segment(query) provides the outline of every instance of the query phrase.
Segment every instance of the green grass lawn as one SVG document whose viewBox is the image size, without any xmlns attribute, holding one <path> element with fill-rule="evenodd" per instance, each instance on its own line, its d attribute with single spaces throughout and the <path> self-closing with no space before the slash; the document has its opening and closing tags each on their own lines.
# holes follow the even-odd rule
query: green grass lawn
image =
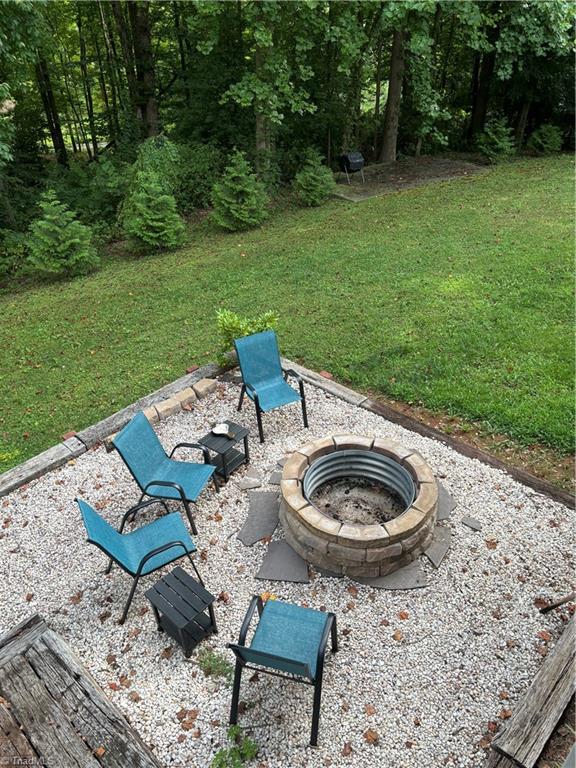
<svg viewBox="0 0 576 768">
<path fill-rule="evenodd" d="M 334 200 L 319 209 L 280 211 L 264 228 L 244 234 L 221 234 L 206 222 L 192 227 L 188 246 L 176 252 L 147 258 L 109 261 L 96 275 L 62 284 L 34 288 L 0 296 L 0 329 L 2 410 L 0 416 L 0 469 L 5 469 L 54 444 L 68 429 L 80 430 L 183 373 L 186 365 L 214 360 L 216 345 L 215 309 L 224 306 L 249 316 L 271 308 L 279 313 L 282 352 L 312 368 L 326 369 L 352 385 L 477 420 L 526 444 L 537 441 L 566 452 L 571 449 L 573 434 L 573 336 L 572 266 L 573 168 L 571 158 L 563 156 L 549 159 L 528 159 L 494 168 L 484 175 L 435 184 L 355 204 Z"/>
</svg>

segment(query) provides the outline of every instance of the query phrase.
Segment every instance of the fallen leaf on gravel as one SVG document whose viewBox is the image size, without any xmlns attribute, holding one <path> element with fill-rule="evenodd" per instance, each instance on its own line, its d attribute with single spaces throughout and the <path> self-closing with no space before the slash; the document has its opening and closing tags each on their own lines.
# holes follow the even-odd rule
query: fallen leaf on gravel
<svg viewBox="0 0 576 768">
<path fill-rule="evenodd" d="M 499 724 L 497 722 L 493 721 L 489 721 L 488 724 L 488 731 L 491 733 L 495 733 L 497 732 L 499 728 Z"/>
<path fill-rule="evenodd" d="M 419 717 L 417 716 L 415 716 L 413 721 L 415 726 L 419 726 L 421 725 L 421 721 Z"/>
<path fill-rule="evenodd" d="M 358 593 L 358 589 L 356 586 L 352 585 L 351 585 L 347 587 L 347 591 L 354 597 L 357 597 Z"/>
<path fill-rule="evenodd" d="M 120 690 L 120 686 L 116 683 L 115 682 L 111 682 L 107 684 L 109 688 L 114 691 L 118 691 Z"/>
<path fill-rule="evenodd" d="M 70 603 L 77 605 L 81 600 L 83 595 L 83 591 L 79 591 L 79 592 L 69 598 Z"/>
<path fill-rule="evenodd" d="M 33 599 L 34 595 L 33 593 L 28 593 L 25 597 L 25 601 L 29 603 Z"/>
<path fill-rule="evenodd" d="M 218 522 L 222 521 L 223 518 L 221 514 L 217 512 L 216 512 L 213 517 L 216 522 Z"/>
<path fill-rule="evenodd" d="M 347 702 L 343 702 L 341 705 L 341 710 L 344 712 L 348 712 L 350 707 L 349 703 Z"/>
<path fill-rule="evenodd" d="M 409 618 L 409 614 L 407 611 L 403 610 L 399 612 L 398 616 L 400 620 L 406 620 Z"/>
<path fill-rule="evenodd" d="M 144 606 L 140 608 L 138 612 L 140 616 L 144 616 L 149 610 L 149 608 L 148 606 Z"/>
<path fill-rule="evenodd" d="M 408 740 L 408 741 L 405 742 L 405 746 L 410 749 L 414 746 L 414 742 Z"/>
<path fill-rule="evenodd" d="M 540 655 L 544 657 L 548 654 L 548 650 L 547 646 L 544 646 L 540 645 L 536 647 L 536 650 Z"/>
<path fill-rule="evenodd" d="M 545 642 L 549 642 L 552 638 L 552 634 L 545 630 L 542 630 L 537 633 L 538 637 Z"/>
<path fill-rule="evenodd" d="M 509 649 L 514 648 L 518 646 L 518 641 L 515 639 L 508 639 L 506 642 L 506 644 Z"/>
<path fill-rule="evenodd" d="M 230 597 L 229 593 L 223 591 L 219 593 L 217 600 L 222 603 L 227 604 L 230 602 Z"/>
<path fill-rule="evenodd" d="M 101 747 L 96 748 L 93 753 L 95 757 L 99 758 L 103 757 L 106 751 L 104 747 L 100 746 Z"/>
<path fill-rule="evenodd" d="M 389 626 L 390 623 L 389 620 L 385 619 L 382 619 L 380 622 L 380 626 Z"/>
<path fill-rule="evenodd" d="M 345 742 L 341 754 L 346 757 L 351 755 L 353 751 L 352 747 L 350 742 Z"/>
<path fill-rule="evenodd" d="M 512 711 L 509 709 L 503 709 L 499 714 L 499 718 L 504 720 L 510 718 L 512 715 Z"/>
<path fill-rule="evenodd" d="M 140 701 L 141 701 L 141 696 L 135 691 L 131 691 L 129 694 L 129 698 L 134 702 L 136 703 Z"/>
<path fill-rule="evenodd" d="M 208 559 L 208 555 L 206 550 L 202 550 L 199 555 L 200 559 L 202 562 L 206 562 Z"/>
<path fill-rule="evenodd" d="M 534 604 L 536 608 L 540 610 L 548 606 L 548 600 L 540 596 L 534 599 Z"/>
<path fill-rule="evenodd" d="M 398 642 L 402 641 L 404 636 L 402 632 L 398 629 L 393 633 L 393 639 Z"/>
<path fill-rule="evenodd" d="M 170 659 L 173 654 L 174 650 L 172 646 L 168 646 L 168 647 L 162 650 L 160 654 L 161 658 L 166 659 Z"/>
<path fill-rule="evenodd" d="M 131 686 L 131 680 L 125 675 L 120 675 L 119 680 L 120 683 L 122 687 L 127 688 Z"/>
<path fill-rule="evenodd" d="M 376 710 L 375 707 L 371 704 L 366 704 L 364 708 L 366 715 L 371 715 L 375 714 Z"/>
<path fill-rule="evenodd" d="M 490 738 L 485 736 L 480 739 L 479 744 L 480 748 L 484 749 L 485 750 L 489 748 L 491 744 L 491 740 Z"/>
<path fill-rule="evenodd" d="M 343 636 L 347 636 L 351 634 L 352 630 L 350 628 L 346 628 L 342 630 L 341 633 Z"/>
<path fill-rule="evenodd" d="M 350 601 L 346 604 L 346 608 L 348 609 L 348 611 L 354 610 L 356 606 L 355 602 L 351 601 Z"/>
<path fill-rule="evenodd" d="M 379 741 L 379 735 L 377 731 L 373 729 L 368 729 L 364 732 L 363 736 L 366 742 L 370 744 L 376 745 Z"/>
<path fill-rule="evenodd" d="M 177 738 L 177 742 L 182 743 L 186 740 L 186 735 L 184 734 L 179 734 Z"/>
<path fill-rule="evenodd" d="M 198 727 L 195 731 L 194 729 L 193 735 L 192 733 L 193 738 L 197 739 L 200 738 L 201 735 L 201 731 Z"/>
<path fill-rule="evenodd" d="M 112 615 L 110 611 L 103 611 L 99 616 L 99 620 L 103 623 Z"/>
<path fill-rule="evenodd" d="M 505 700 L 509 699 L 509 694 L 507 691 L 503 690 L 499 693 L 499 697 L 501 700 Z"/>
<path fill-rule="evenodd" d="M 134 639 L 138 637 L 142 630 L 139 628 L 135 627 L 128 633 L 129 638 Z"/>
<path fill-rule="evenodd" d="M 491 550 L 495 550 L 497 548 L 498 542 L 497 540 L 493 539 L 486 539 L 485 542 L 486 547 Z"/>
<path fill-rule="evenodd" d="M 117 658 L 114 654 L 111 653 L 107 655 L 106 660 L 108 664 L 112 666 L 116 664 Z"/>
</svg>

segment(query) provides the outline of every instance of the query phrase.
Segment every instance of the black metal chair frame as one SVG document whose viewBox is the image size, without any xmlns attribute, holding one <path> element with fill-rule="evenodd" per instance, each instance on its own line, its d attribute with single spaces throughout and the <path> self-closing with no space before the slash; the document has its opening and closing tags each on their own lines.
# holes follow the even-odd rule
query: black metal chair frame
<svg viewBox="0 0 576 768">
<path fill-rule="evenodd" d="M 236 660 L 230 716 L 230 725 L 237 724 L 241 678 L 243 669 L 249 669 L 268 674 L 291 681 L 313 686 L 314 692 L 310 746 L 317 746 L 319 725 L 323 674 L 325 653 L 328 641 L 331 637 L 331 650 L 333 654 L 338 651 L 337 628 L 336 616 L 332 613 L 327 613 L 327 619 L 318 649 L 316 673 L 313 678 L 308 670 L 308 677 L 301 677 L 271 670 L 263 666 L 254 666 L 244 661 L 241 656 L 241 648 L 245 646 L 246 636 L 256 608 L 260 617 L 263 611 L 264 605 L 261 597 L 256 595 L 252 600 L 244 619 L 237 644 L 228 643 L 227 646 L 236 654 Z M 285 661 L 284 657 L 257 651 L 265 663 L 265 659 Z M 308 668 L 307 664 L 302 666 Z"/>
<path fill-rule="evenodd" d="M 260 443 L 264 443 L 264 435 L 262 421 L 262 410 L 259 402 L 259 398 L 254 388 L 249 384 L 243 382 L 237 409 L 240 413 L 244 398 L 247 391 L 249 395 L 254 402 L 258 427 Z M 304 383 L 302 379 L 296 372 L 291 369 L 283 369 L 284 380 L 287 381 L 289 376 L 295 378 L 298 383 L 302 409 L 303 421 L 305 428 L 308 428 L 308 423 L 305 392 L 304 389 Z"/>
<path fill-rule="evenodd" d="M 190 504 L 195 502 L 188 500 L 181 485 L 171 481 L 155 480 L 148 482 L 143 489 L 131 469 L 128 462 L 124 461 L 126 465 L 135 481 L 142 491 L 142 493 L 136 507 L 141 503 L 145 496 L 149 496 L 156 499 L 169 499 L 172 497 L 163 497 L 158 494 L 147 493 L 147 489 L 152 486 L 169 487 L 173 488 L 177 490 L 184 508 L 193 534 L 197 536 L 198 532 L 191 511 Z M 171 459 L 175 451 L 180 448 L 195 448 L 202 451 L 205 464 L 211 464 L 209 450 L 203 446 L 197 443 L 191 443 L 183 442 L 175 445 L 167 458 Z M 216 472 L 211 476 L 217 493 L 220 490 L 216 476 Z M 116 449 L 122 456 L 122 452 L 117 448 Z"/>
<path fill-rule="evenodd" d="M 108 565 L 105 570 L 106 575 L 110 573 L 114 562 L 125 572 L 133 577 L 133 583 L 121 618 L 119 624 L 124 624 L 140 578 L 144 567 L 149 560 L 156 555 L 175 547 L 181 547 L 188 558 L 197 576 L 200 583 L 205 586 L 191 555 L 184 543 L 180 541 L 176 541 L 170 542 L 147 553 L 141 560 L 135 573 L 129 570 L 98 543 L 88 538 L 89 542 L 95 545 L 99 548 L 110 558 Z M 122 534 L 125 526 L 129 519 L 134 520 L 136 513 L 142 509 L 155 504 L 161 504 L 168 513 L 169 511 L 166 501 L 154 499 L 149 499 L 148 501 L 140 502 L 125 513 L 122 519 L 118 532 Z M 169 563 L 166 563 L 144 575 L 150 575 Z M 173 558 L 171 562 L 183 556 L 179 555 Z"/>
</svg>

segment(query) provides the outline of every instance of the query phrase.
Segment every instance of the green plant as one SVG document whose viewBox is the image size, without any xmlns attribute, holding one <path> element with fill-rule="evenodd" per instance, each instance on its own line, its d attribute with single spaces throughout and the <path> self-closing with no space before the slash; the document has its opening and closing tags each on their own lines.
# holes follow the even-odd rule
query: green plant
<svg viewBox="0 0 576 768">
<path fill-rule="evenodd" d="M 486 124 L 484 131 L 477 139 L 477 146 L 479 150 L 490 163 L 497 163 L 498 161 L 515 153 L 515 145 L 512 131 L 505 118 L 492 118 Z"/>
<path fill-rule="evenodd" d="M 227 309 L 217 310 L 217 323 L 219 342 L 218 362 L 223 368 L 231 364 L 229 354 L 233 347 L 234 339 L 260 332 L 266 330 L 276 330 L 279 318 L 273 311 L 267 311 L 257 317 L 251 318 L 243 317 Z"/>
<path fill-rule="evenodd" d="M 28 246 L 29 252 L 26 262 L 26 271 L 40 277 L 55 278 L 73 276 L 90 272 L 99 266 L 99 258 L 91 240 L 91 228 L 78 221 L 74 212 L 58 200 L 53 190 L 48 190 L 40 200 L 41 217 L 33 222 L 29 229 Z"/>
<path fill-rule="evenodd" d="M 222 151 L 214 144 L 210 143 L 204 144 L 197 142 L 179 146 L 180 160 L 180 166 L 175 193 L 179 211 L 188 212 L 195 208 L 205 208 L 210 205 L 212 188 L 215 182 L 220 176 L 224 166 L 224 157 Z"/>
<path fill-rule="evenodd" d="M 210 648 L 205 646 L 198 654 L 197 658 L 199 666 L 206 676 L 221 677 L 229 683 L 231 682 L 234 670 L 233 666 L 228 660 L 218 653 Z"/>
<path fill-rule="evenodd" d="M 26 247 L 26 235 L 16 231 L 0 229 L 0 281 L 7 281 L 17 276 L 24 266 L 27 252 Z"/>
<path fill-rule="evenodd" d="M 232 746 L 220 749 L 214 756 L 210 764 L 210 768 L 242 768 L 246 763 L 255 759 L 258 753 L 258 746 L 256 742 L 250 738 L 242 735 L 242 731 L 238 725 L 232 725 L 228 730 L 227 734 L 229 741 L 233 742 Z"/>
<path fill-rule="evenodd" d="M 184 223 L 177 211 L 174 195 L 168 193 L 157 172 L 149 171 L 139 171 L 133 181 L 133 186 L 124 202 L 120 218 L 121 227 L 136 246 L 143 250 L 155 250 L 175 248 L 183 243 L 185 236 Z"/>
<path fill-rule="evenodd" d="M 297 173 L 293 182 L 293 187 L 297 200 L 301 205 L 313 207 L 321 205 L 329 196 L 334 189 L 335 185 L 334 177 L 332 171 L 322 163 L 322 159 L 318 153 L 309 151 L 303 166 Z"/>
<path fill-rule="evenodd" d="M 560 152 L 562 147 L 563 137 L 561 129 L 555 125 L 549 124 L 543 124 L 536 129 L 531 135 L 527 143 L 527 147 L 535 153 L 542 155 L 546 155 Z"/>
<path fill-rule="evenodd" d="M 267 208 L 268 198 L 263 185 L 255 176 L 245 156 L 242 152 L 237 151 L 232 154 L 231 162 L 226 168 L 220 181 L 214 185 L 212 193 L 212 201 L 214 209 L 212 217 L 217 224 L 224 229 L 232 231 L 248 229 L 260 225 L 267 217 L 268 213 Z"/>
<path fill-rule="evenodd" d="M 156 136 L 147 139 L 140 144 L 135 162 L 133 166 L 133 173 L 136 177 L 140 172 L 151 172 L 157 175 L 159 181 L 166 193 L 175 195 L 181 174 L 181 155 L 179 146 L 164 136 Z"/>
</svg>

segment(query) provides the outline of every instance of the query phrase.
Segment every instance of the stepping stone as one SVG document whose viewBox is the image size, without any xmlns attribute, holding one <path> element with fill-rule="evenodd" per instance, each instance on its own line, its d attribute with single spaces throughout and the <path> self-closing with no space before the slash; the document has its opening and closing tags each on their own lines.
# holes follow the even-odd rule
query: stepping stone
<svg viewBox="0 0 576 768">
<path fill-rule="evenodd" d="M 279 468 L 283 468 L 283 467 L 286 463 L 288 459 L 288 457 L 284 457 L 277 462 L 277 467 Z"/>
<path fill-rule="evenodd" d="M 384 576 L 360 578 L 354 579 L 359 583 L 377 588 L 392 590 L 402 590 L 420 588 L 427 586 L 428 582 L 423 568 L 419 560 L 417 560 L 394 572 Z"/>
<path fill-rule="evenodd" d="M 282 477 L 282 472 L 278 471 L 274 471 L 270 476 L 268 483 L 272 485 L 280 485 L 280 484 Z"/>
<path fill-rule="evenodd" d="M 267 552 L 260 569 L 256 575 L 256 579 L 278 581 L 285 581 L 301 583 L 309 583 L 308 565 L 289 545 L 285 540 L 270 542 Z"/>
<path fill-rule="evenodd" d="M 247 478 L 261 480 L 261 474 L 257 469 L 253 468 L 250 468 L 246 471 L 245 476 Z"/>
<path fill-rule="evenodd" d="M 455 500 L 440 481 L 437 481 L 438 491 L 438 505 L 437 520 L 440 521 L 448 519 L 456 506 Z"/>
<path fill-rule="evenodd" d="M 482 526 L 480 522 L 475 517 L 467 516 L 461 519 L 461 523 L 472 529 L 472 530 L 477 532 L 482 530 Z"/>
<path fill-rule="evenodd" d="M 274 532 L 279 522 L 278 514 L 279 506 L 278 495 L 275 491 L 269 492 L 259 492 L 249 491 L 249 511 L 248 516 L 237 537 L 245 546 L 250 546 L 264 538 L 271 536 Z"/>
<path fill-rule="evenodd" d="M 255 478 L 251 477 L 245 477 L 239 481 L 239 488 L 242 490 L 248 490 L 257 488 L 261 487 L 262 483 L 260 479 Z"/>
<path fill-rule="evenodd" d="M 440 526 L 436 526 L 432 545 L 426 550 L 425 554 L 429 559 L 434 567 L 438 569 L 450 547 L 451 539 L 451 533 L 450 529 Z"/>
</svg>

